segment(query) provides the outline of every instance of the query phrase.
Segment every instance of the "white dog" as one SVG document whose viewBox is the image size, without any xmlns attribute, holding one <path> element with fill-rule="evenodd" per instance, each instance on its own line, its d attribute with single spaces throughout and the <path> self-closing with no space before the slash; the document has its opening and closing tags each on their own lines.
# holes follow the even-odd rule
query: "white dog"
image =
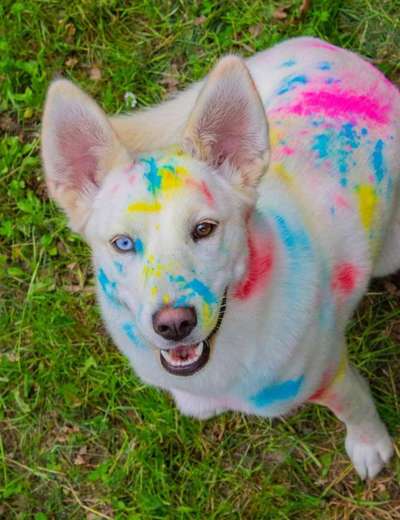
<svg viewBox="0 0 400 520">
<path fill-rule="evenodd" d="M 386 275 L 400 268 L 400 93 L 377 69 L 356 55 L 314 38 L 298 38 L 282 43 L 245 61 L 232 55 L 221 59 L 205 80 L 156 108 L 109 120 L 95 102 L 67 80 L 54 81 L 49 90 L 43 120 L 43 160 L 50 194 L 67 213 L 72 229 L 81 233 L 92 249 L 102 312 L 110 334 L 143 380 L 171 392 L 181 412 L 202 419 L 229 409 L 267 417 L 283 415 L 308 400 L 328 406 L 347 426 L 346 449 L 360 477 L 374 477 L 393 454 L 392 442 L 376 411 L 366 383 L 346 359 L 345 327 L 372 276 Z"/>
</svg>

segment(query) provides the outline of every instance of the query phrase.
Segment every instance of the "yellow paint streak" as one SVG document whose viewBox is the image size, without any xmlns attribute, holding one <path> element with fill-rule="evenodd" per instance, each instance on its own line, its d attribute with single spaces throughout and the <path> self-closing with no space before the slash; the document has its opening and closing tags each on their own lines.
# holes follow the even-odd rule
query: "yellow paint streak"
<svg viewBox="0 0 400 520">
<path fill-rule="evenodd" d="M 364 227 L 368 232 L 371 228 L 372 224 L 375 213 L 378 200 L 378 197 L 373 186 L 365 184 L 367 185 L 361 185 L 357 188 L 357 192 L 359 208 L 360 218 Z"/>
<path fill-rule="evenodd" d="M 128 208 L 128 212 L 159 212 L 161 209 L 161 204 L 157 201 L 150 201 L 152 202 L 144 201 L 140 201 L 133 203 L 129 204 Z"/>
<path fill-rule="evenodd" d="M 269 137 L 271 149 L 275 148 L 279 143 L 279 142 L 282 138 L 282 133 L 277 130 L 276 128 L 272 127 L 270 127 L 269 132 Z"/>
<path fill-rule="evenodd" d="M 344 350 L 342 353 L 336 373 L 330 385 L 331 386 L 338 383 L 342 382 L 345 376 L 347 369 L 348 364 L 346 351 Z"/>
<path fill-rule="evenodd" d="M 288 185 L 292 185 L 293 183 L 293 178 L 291 174 L 285 168 L 282 163 L 278 163 L 274 165 L 274 170 L 277 175 L 284 183 Z"/>
<path fill-rule="evenodd" d="M 145 264 L 143 267 L 143 274 L 145 278 L 148 278 L 152 276 L 158 278 L 160 278 L 164 270 L 165 270 L 165 266 L 159 262 L 155 261 L 154 255 L 149 255 L 146 260 Z"/>
<path fill-rule="evenodd" d="M 170 303 L 171 299 L 169 295 L 168 294 L 164 294 L 162 299 L 164 304 L 166 305 Z"/>
<path fill-rule="evenodd" d="M 151 293 L 151 295 L 154 299 L 157 296 L 158 292 L 158 288 L 156 286 L 152 286 L 150 291 Z"/>
<path fill-rule="evenodd" d="M 163 192 L 168 191 L 174 190 L 178 189 L 182 187 L 184 182 L 181 175 L 177 172 L 179 167 L 177 167 L 174 172 L 168 169 L 164 168 L 160 168 L 160 174 L 162 178 L 161 181 L 161 188 Z M 187 172 L 185 169 L 185 173 L 187 176 Z"/>
<path fill-rule="evenodd" d="M 211 306 L 208 304 L 203 302 L 201 311 L 203 324 L 205 327 L 209 327 L 212 323 L 212 317 Z"/>
</svg>

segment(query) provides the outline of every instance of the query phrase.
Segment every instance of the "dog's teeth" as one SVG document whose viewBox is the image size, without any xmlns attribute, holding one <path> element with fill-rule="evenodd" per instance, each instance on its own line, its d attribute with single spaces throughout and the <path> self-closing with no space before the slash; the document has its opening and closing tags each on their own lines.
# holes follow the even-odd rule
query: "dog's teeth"
<svg viewBox="0 0 400 520">
<path fill-rule="evenodd" d="M 174 354 L 173 349 L 169 349 L 161 350 L 161 355 L 167 362 L 169 364 L 176 367 L 182 367 L 190 365 L 198 360 L 202 353 L 204 348 L 204 342 L 201 342 L 195 347 L 191 350 L 191 355 L 189 355 L 187 359 L 180 359 Z"/>
</svg>

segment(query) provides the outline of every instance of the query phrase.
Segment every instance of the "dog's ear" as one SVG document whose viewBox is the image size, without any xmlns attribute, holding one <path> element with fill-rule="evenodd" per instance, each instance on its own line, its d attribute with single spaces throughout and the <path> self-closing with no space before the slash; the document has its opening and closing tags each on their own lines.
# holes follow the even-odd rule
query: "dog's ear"
<svg viewBox="0 0 400 520">
<path fill-rule="evenodd" d="M 50 194 L 66 212 L 69 218 L 71 227 L 76 231 L 82 231 L 90 211 L 92 201 L 104 177 L 112 168 L 129 161 L 128 154 L 119 141 L 104 113 L 92 99 L 68 80 L 57 80 L 51 84 L 47 95 L 42 126 L 42 158 L 48 187 Z"/>
<path fill-rule="evenodd" d="M 239 179 L 233 179 L 234 183 L 238 183 L 243 187 L 254 188 L 268 166 L 269 154 L 268 127 L 264 108 L 255 85 L 243 60 L 235 56 L 227 56 L 219 61 L 208 77 L 200 93 L 183 135 L 185 149 L 193 154 L 197 158 L 215 167 L 230 165 L 239 174 Z M 228 171 L 233 169 L 223 167 L 220 171 Z"/>
</svg>

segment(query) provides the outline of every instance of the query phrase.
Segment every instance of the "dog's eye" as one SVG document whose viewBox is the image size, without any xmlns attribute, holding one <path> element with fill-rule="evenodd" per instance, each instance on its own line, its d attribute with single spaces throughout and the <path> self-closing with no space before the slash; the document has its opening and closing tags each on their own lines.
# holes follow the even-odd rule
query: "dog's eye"
<svg viewBox="0 0 400 520">
<path fill-rule="evenodd" d="M 192 232 L 192 237 L 194 241 L 198 241 L 199 240 L 207 237 L 210 236 L 217 227 L 219 223 L 212 221 L 202 221 L 195 226 Z"/>
<path fill-rule="evenodd" d="M 124 252 L 122 253 L 128 252 L 135 251 L 135 246 L 134 242 L 129 236 L 123 235 L 118 235 L 115 237 L 110 241 L 112 246 L 119 252 Z"/>
</svg>

